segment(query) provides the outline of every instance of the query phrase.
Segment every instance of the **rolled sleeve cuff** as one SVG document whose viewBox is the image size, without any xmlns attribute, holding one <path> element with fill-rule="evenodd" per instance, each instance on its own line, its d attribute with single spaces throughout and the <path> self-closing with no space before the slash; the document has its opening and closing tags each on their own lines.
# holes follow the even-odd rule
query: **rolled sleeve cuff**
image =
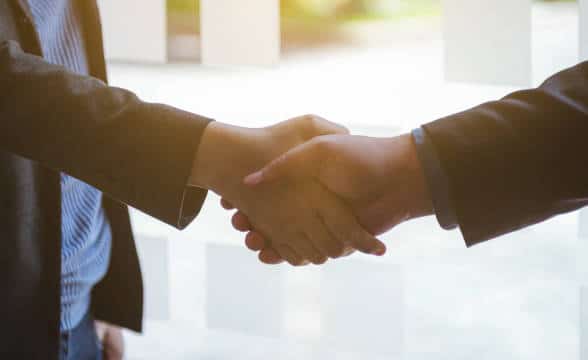
<svg viewBox="0 0 588 360">
<path fill-rule="evenodd" d="M 457 228 L 457 220 L 454 208 L 452 204 L 449 184 L 447 176 L 442 167 L 435 149 L 424 129 L 419 127 L 413 130 L 412 134 L 417 150 L 417 155 L 420 161 L 424 171 L 428 188 L 430 192 L 434 209 L 438 223 L 444 230 L 451 230 Z"/>
<path fill-rule="evenodd" d="M 110 196 L 170 225 L 179 229 L 185 228 L 198 214 L 207 195 L 207 190 L 190 186 L 189 180 L 202 135 L 208 124 L 214 120 L 159 104 L 143 104 L 138 106 L 128 127 L 113 133 L 115 138 L 108 141 L 119 153 L 115 163 L 105 164 L 105 172 L 107 166 L 118 169 L 114 172 L 110 171 L 111 177 L 103 180 L 101 188 Z"/>
</svg>

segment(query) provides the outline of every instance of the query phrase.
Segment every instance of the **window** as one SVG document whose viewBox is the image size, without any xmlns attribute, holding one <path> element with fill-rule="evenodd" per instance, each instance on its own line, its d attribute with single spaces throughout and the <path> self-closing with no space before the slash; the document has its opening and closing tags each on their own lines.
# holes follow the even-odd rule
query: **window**
<svg viewBox="0 0 588 360">
<path fill-rule="evenodd" d="M 210 196 L 200 217 L 185 232 L 176 232 L 139 213 L 132 215 L 146 277 L 147 324 L 145 336 L 128 334 L 130 358 L 145 359 L 213 358 L 218 359 L 473 359 L 482 354 L 487 359 L 572 359 L 586 356 L 586 290 L 582 279 L 588 219 L 585 212 L 566 215 L 467 250 L 459 233 L 441 231 L 433 217 L 402 225 L 383 236 L 390 250 L 383 260 L 359 256 L 328 264 L 322 268 L 263 267 L 242 245 L 241 235 L 229 229 L 229 215 L 219 208 L 216 196 Z M 342 123 L 361 135 L 392 136 L 437 118 L 540 82 L 547 76 L 578 61 L 578 4 L 569 1 L 489 0 L 293 0 L 280 2 L 281 19 L 279 32 L 273 15 L 278 1 L 208 0 L 200 9 L 191 2 L 169 1 L 170 16 L 166 16 L 160 1 L 142 0 L 140 7 L 159 9 L 145 14 L 168 20 L 168 49 L 186 49 L 187 56 L 172 57 L 169 65 L 157 67 L 112 61 L 109 68 L 113 83 L 137 91 L 142 97 L 238 124 L 260 126 L 303 113 L 316 113 Z M 202 11 L 210 11 L 214 42 L 207 45 L 218 50 L 216 61 L 244 59 L 243 63 L 256 63 L 234 49 L 235 38 L 221 39 L 232 31 L 271 40 L 260 45 L 273 49 L 279 39 L 279 59 L 268 57 L 278 64 L 270 67 L 245 66 L 214 67 L 199 65 L 197 16 Z M 161 39 L 159 25 L 128 33 L 149 42 Z M 116 13 L 105 6 L 105 26 L 114 26 Z M 253 53 L 260 43 L 236 41 Z M 249 32 L 254 24 L 263 24 L 265 32 Z M 107 43 L 119 41 L 107 30 Z M 217 22 L 224 12 L 231 21 Z"/>
</svg>

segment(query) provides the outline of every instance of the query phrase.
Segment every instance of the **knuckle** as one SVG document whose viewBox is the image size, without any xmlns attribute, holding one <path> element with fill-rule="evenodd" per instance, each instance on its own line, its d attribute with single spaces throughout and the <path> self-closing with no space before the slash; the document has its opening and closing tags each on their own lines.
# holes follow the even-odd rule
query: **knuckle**
<svg viewBox="0 0 588 360">
<path fill-rule="evenodd" d="M 301 119 L 302 125 L 306 133 L 311 135 L 317 133 L 320 129 L 322 123 L 322 119 L 318 116 L 313 114 L 307 114 L 301 117 Z"/>
</svg>

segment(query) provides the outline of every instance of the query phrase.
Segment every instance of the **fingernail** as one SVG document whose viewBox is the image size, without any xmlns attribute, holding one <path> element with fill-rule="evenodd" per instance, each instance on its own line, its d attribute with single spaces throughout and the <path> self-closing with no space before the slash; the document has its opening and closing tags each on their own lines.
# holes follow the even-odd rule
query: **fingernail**
<svg viewBox="0 0 588 360">
<path fill-rule="evenodd" d="M 244 183 L 245 185 L 254 186 L 260 184 L 263 180 L 263 173 L 260 171 L 258 171 L 254 173 L 249 175 L 244 178 Z"/>
<path fill-rule="evenodd" d="M 374 251 L 374 255 L 381 256 L 385 254 L 386 253 L 386 249 L 385 246 L 379 245 Z"/>
</svg>

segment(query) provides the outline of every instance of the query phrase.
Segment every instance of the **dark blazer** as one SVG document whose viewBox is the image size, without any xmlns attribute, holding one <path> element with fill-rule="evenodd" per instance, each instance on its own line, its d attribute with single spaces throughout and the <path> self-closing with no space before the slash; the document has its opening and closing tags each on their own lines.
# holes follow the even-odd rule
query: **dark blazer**
<svg viewBox="0 0 588 360">
<path fill-rule="evenodd" d="M 61 221 L 59 172 L 65 172 L 95 186 L 105 193 L 104 206 L 113 231 L 111 262 L 107 275 L 94 291 L 92 309 L 97 318 L 139 331 L 142 323 L 142 286 L 140 270 L 126 205 L 131 205 L 175 227 L 183 228 L 196 216 L 206 194 L 204 190 L 186 187 L 201 135 L 210 120 L 163 105 L 144 103 L 129 91 L 107 86 L 98 8 L 94 0 L 80 0 L 84 9 L 83 22 L 92 77 L 79 76 L 43 61 L 38 38 L 33 27 L 26 0 L 2 0 L 0 4 L 0 295 L 0 359 L 57 359 L 59 342 Z"/>
<path fill-rule="evenodd" d="M 449 180 L 450 196 L 460 228 L 468 245 L 472 245 L 544 220 L 550 217 L 588 205 L 588 61 L 556 74 L 535 89 L 516 92 L 500 100 L 484 104 L 467 111 L 438 120 L 423 127 L 433 144 Z"/>
</svg>

